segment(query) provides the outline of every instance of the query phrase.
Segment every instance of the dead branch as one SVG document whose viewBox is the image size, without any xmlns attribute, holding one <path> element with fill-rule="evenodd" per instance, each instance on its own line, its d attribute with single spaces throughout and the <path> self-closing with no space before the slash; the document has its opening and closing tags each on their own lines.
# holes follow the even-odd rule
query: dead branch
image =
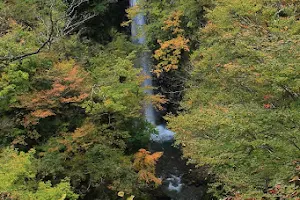
<svg viewBox="0 0 300 200">
<path fill-rule="evenodd" d="M 294 99 L 299 97 L 299 95 L 291 90 L 291 89 L 284 85 L 279 86 L 288 94 L 291 96 L 289 97 L 292 97 Z"/>
<path fill-rule="evenodd" d="M 89 0 L 78 0 L 80 1 L 76 0 L 73 0 L 70 5 L 67 11 L 67 16 L 70 17 L 71 17 L 76 9 L 80 7 L 83 3 L 87 2 L 88 4 Z"/>
<path fill-rule="evenodd" d="M 88 14 L 84 14 L 80 15 L 83 17 L 80 20 L 75 22 L 74 20 L 78 18 L 76 14 L 68 20 L 68 21 L 65 28 L 64 29 L 64 35 L 68 35 L 77 29 L 83 24 L 87 21 L 95 17 L 96 16 L 98 15 L 94 13 L 86 13 Z"/>
<path fill-rule="evenodd" d="M 49 16 L 50 18 L 50 32 L 46 41 L 35 51 L 31 52 L 16 56 L 8 56 L 0 57 L 0 61 L 10 61 L 21 60 L 25 58 L 30 56 L 35 55 L 41 52 L 41 50 L 45 48 L 47 44 L 51 44 L 52 39 L 53 37 L 54 29 L 54 25 L 52 13 L 52 9 L 53 5 L 51 5 L 50 10 Z"/>
<path fill-rule="evenodd" d="M 89 20 L 93 18 L 98 15 L 96 13 L 92 13 L 86 12 L 77 14 L 80 7 L 81 6 L 84 4 L 88 4 L 89 2 L 89 0 L 72 0 L 72 1 L 69 5 L 69 7 L 66 13 L 66 17 L 67 19 L 65 27 L 63 31 L 63 35 L 65 36 L 71 34 L 72 32 L 76 31 L 81 28 L 79 27 Z"/>
<path fill-rule="evenodd" d="M 296 148 L 300 151 L 300 148 L 293 140 L 289 139 L 289 142 Z"/>
</svg>

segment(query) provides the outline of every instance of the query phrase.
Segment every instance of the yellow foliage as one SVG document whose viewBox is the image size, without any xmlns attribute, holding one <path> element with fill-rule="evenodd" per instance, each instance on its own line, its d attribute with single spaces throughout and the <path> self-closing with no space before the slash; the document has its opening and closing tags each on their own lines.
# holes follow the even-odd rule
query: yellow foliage
<svg viewBox="0 0 300 200">
<path fill-rule="evenodd" d="M 135 196 L 133 195 L 131 195 L 131 196 L 126 199 L 128 200 L 133 200 Z"/>
<path fill-rule="evenodd" d="M 40 110 L 37 110 L 31 113 L 32 116 L 39 118 L 46 118 L 46 117 L 55 115 L 55 113 L 54 113 L 50 110 L 44 109 L 46 110 L 42 109 L 38 109 Z"/>
<path fill-rule="evenodd" d="M 184 51 L 189 51 L 189 45 L 188 47 L 189 40 L 185 38 L 183 34 L 184 30 L 180 27 L 181 20 L 180 19 L 183 14 L 181 11 L 175 11 L 170 15 L 168 19 L 163 23 L 166 25 L 161 28 L 166 31 L 171 31 L 173 38 L 169 40 L 165 41 L 158 40 L 158 42 L 160 46 L 160 48 L 155 51 L 153 56 L 159 63 L 154 67 L 156 68 L 152 71 L 158 76 L 164 71 L 169 72 L 167 71 L 179 69 L 178 68 L 183 50 Z"/>
<path fill-rule="evenodd" d="M 120 193 L 119 191 L 117 195 L 120 197 L 124 197 L 125 193 L 122 191 L 120 191 Z"/>
<path fill-rule="evenodd" d="M 64 139 L 59 140 L 59 143 L 65 146 L 66 148 L 65 152 L 68 153 L 79 151 L 86 150 L 92 146 L 94 144 L 95 140 L 96 134 L 94 134 L 93 135 L 95 128 L 94 124 L 88 122 L 84 124 L 79 128 L 78 128 L 72 133 L 67 133 L 63 134 Z M 59 150 L 56 148 L 51 148 L 47 151 L 54 151 Z"/>
<path fill-rule="evenodd" d="M 157 178 L 155 175 L 155 166 L 158 160 L 163 154 L 163 152 L 156 152 L 152 154 L 148 151 L 144 149 L 140 149 L 134 156 L 134 161 L 133 166 L 136 171 L 138 171 L 138 173 L 139 179 L 144 181 L 147 183 L 153 182 L 158 185 L 161 184 L 161 179 Z"/>
<path fill-rule="evenodd" d="M 176 11 L 172 13 L 171 14 L 168 19 L 164 21 L 165 26 L 162 27 L 162 29 L 166 31 L 170 29 L 173 29 L 173 34 L 182 33 L 183 31 L 184 30 L 180 28 L 181 19 L 180 21 L 180 19 L 183 14 L 183 12 L 181 11 Z"/>
<path fill-rule="evenodd" d="M 164 104 L 168 102 L 168 98 L 167 100 L 164 95 L 157 94 L 155 95 L 151 95 L 146 97 L 147 99 L 145 100 L 151 102 L 151 103 L 155 108 L 159 110 L 163 110 L 162 104 Z"/>
<path fill-rule="evenodd" d="M 73 140 L 74 139 L 79 138 L 86 136 L 89 133 L 93 131 L 95 127 L 94 126 L 94 125 L 90 123 L 86 123 L 88 124 L 85 124 L 81 127 L 76 129 L 72 135 Z"/>
<path fill-rule="evenodd" d="M 133 19 L 138 13 L 139 15 L 140 9 L 141 8 L 137 5 L 133 6 L 127 9 L 126 10 L 127 15 L 128 19 Z M 124 26 L 129 26 L 130 24 L 131 22 L 132 24 L 132 20 L 127 20 L 129 21 L 125 21 L 121 23 L 121 26 L 126 27 Z"/>
<path fill-rule="evenodd" d="M 206 26 L 203 28 L 202 32 L 208 34 L 214 34 L 219 30 L 217 25 L 214 24 L 210 21 L 208 21 Z"/>
</svg>

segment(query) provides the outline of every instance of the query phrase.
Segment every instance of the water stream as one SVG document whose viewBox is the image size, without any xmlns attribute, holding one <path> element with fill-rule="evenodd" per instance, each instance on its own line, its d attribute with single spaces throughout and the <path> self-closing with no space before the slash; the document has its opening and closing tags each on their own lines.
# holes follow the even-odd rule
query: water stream
<svg viewBox="0 0 300 200">
<path fill-rule="evenodd" d="M 211 199 L 206 197 L 206 183 L 203 182 L 205 176 L 201 175 L 204 171 L 200 169 L 200 171 L 194 170 L 190 170 L 195 166 L 187 165 L 185 160 L 182 159 L 182 152 L 173 146 L 174 137 L 175 133 L 167 129 L 164 124 L 159 124 L 160 118 L 159 114 L 157 113 L 152 105 L 148 104 L 144 106 L 145 119 L 156 127 L 158 134 L 152 134 L 151 136 L 150 151 L 154 152 L 157 151 L 163 151 L 164 153 L 160 159 L 156 167 L 156 175 L 162 179 L 162 184 L 154 195 L 158 200 L 166 199 L 171 200 L 198 200 Z M 140 52 L 137 67 L 143 67 L 143 73 L 150 77 L 144 81 L 143 86 L 146 87 L 145 93 L 152 95 L 153 93 L 153 85 L 151 69 L 151 54 L 148 50 L 143 52 Z M 146 18 L 144 14 L 140 13 L 133 20 L 131 28 L 132 40 L 135 44 L 145 45 L 146 41 L 146 33 L 144 27 L 146 23 Z M 136 6 L 139 0 L 130 0 L 130 6 Z"/>
<path fill-rule="evenodd" d="M 146 41 L 146 35 L 144 30 L 144 26 L 146 23 L 146 19 L 144 15 L 142 14 L 138 14 L 133 20 L 131 27 L 131 30 L 132 40 L 134 43 L 143 45 Z M 152 76 L 150 69 L 151 69 L 151 56 L 150 52 L 143 51 L 145 52 L 140 52 L 138 65 L 140 65 L 143 69 L 143 73 L 149 77 L 149 78 L 144 81 L 143 86 L 147 88 L 148 86 L 149 88 L 145 90 L 145 93 L 152 95 L 154 90 L 150 88 L 153 86 L 151 75 Z M 145 112 L 145 116 L 148 122 L 155 124 L 156 122 L 156 113 L 153 107 L 153 106 L 148 104 L 144 106 Z M 132 7 L 137 5 L 137 0 L 130 0 L 130 6 Z"/>
<path fill-rule="evenodd" d="M 164 150 L 163 146 L 167 144 L 171 147 L 171 144 L 174 138 L 175 133 L 169 130 L 162 124 L 155 124 L 159 121 L 158 116 L 154 108 L 151 104 L 147 104 L 144 109 L 146 120 L 156 126 L 158 134 L 152 134 L 151 139 L 155 144 L 155 150 Z M 179 193 L 181 190 L 183 185 L 181 181 L 182 176 L 179 171 L 175 168 L 174 170 L 170 170 L 166 171 L 161 169 L 162 174 L 161 174 L 163 181 L 164 188 L 171 192 Z M 146 25 L 146 17 L 141 13 L 134 17 L 132 24 L 131 29 L 132 38 L 134 43 L 143 45 L 146 41 L 146 34 L 144 28 L 145 23 Z M 147 94 L 152 95 L 153 93 L 152 73 L 151 72 L 151 54 L 148 52 L 141 52 L 138 64 L 143 68 L 143 73 L 150 77 L 144 81 L 143 86 L 146 88 L 145 91 Z M 137 6 L 137 0 L 130 0 L 130 6 Z"/>
<path fill-rule="evenodd" d="M 158 135 L 154 134 L 151 137 L 152 140 L 158 142 L 164 142 L 173 140 L 174 136 L 173 132 L 165 128 L 165 126 L 161 124 L 159 125 L 156 124 L 158 120 L 158 116 L 154 108 L 151 104 L 146 104 L 144 110 L 145 108 L 145 114 L 146 120 L 156 126 L 159 133 Z M 141 13 L 134 17 L 131 27 L 131 34 L 133 39 L 132 39 L 134 43 L 143 45 L 146 41 L 146 34 L 144 28 L 145 23 L 146 25 L 146 16 Z M 140 53 L 139 61 L 138 63 L 143 69 L 143 73 L 149 77 L 149 78 L 144 81 L 143 86 L 146 88 L 144 92 L 150 95 L 153 95 L 153 90 L 152 88 L 153 86 L 151 68 L 151 56 L 150 52 L 145 51 L 145 52 Z M 137 0 L 130 0 L 130 5 L 131 7 L 137 5 Z"/>
</svg>

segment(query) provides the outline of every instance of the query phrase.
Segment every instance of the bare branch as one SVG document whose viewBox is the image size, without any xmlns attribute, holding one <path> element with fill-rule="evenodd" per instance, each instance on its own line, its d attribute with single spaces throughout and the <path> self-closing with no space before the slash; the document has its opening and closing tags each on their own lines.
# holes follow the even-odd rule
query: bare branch
<svg viewBox="0 0 300 200">
<path fill-rule="evenodd" d="M 286 92 L 294 99 L 299 97 L 299 95 L 291 90 L 291 89 L 284 85 L 281 85 L 281 88 Z"/>
<path fill-rule="evenodd" d="M 294 142 L 295 141 L 289 140 L 292 145 L 300 151 L 300 147 Z"/>
<path fill-rule="evenodd" d="M 66 14 L 67 21 L 65 27 L 63 31 L 63 36 L 68 35 L 77 30 L 81 28 L 79 27 L 87 21 L 93 18 L 98 15 L 95 13 L 91 13 L 87 12 L 81 13 L 78 14 L 78 8 L 84 4 L 88 4 L 89 2 L 89 0 L 72 0 L 72 1 L 69 5 L 69 7 Z"/>
<path fill-rule="evenodd" d="M 69 7 L 67 11 L 67 14 L 70 18 L 71 16 L 74 12 L 76 8 L 77 8 L 81 5 L 86 2 L 89 2 L 89 0 L 78 0 L 80 1 L 76 0 L 73 0 Z"/>
<path fill-rule="evenodd" d="M 50 24 L 51 22 L 50 32 L 47 39 L 36 51 L 27 53 L 21 55 L 15 56 L 8 56 L 0 57 L 0 61 L 10 61 L 21 60 L 27 57 L 37 54 L 41 52 L 41 50 L 45 48 L 47 44 L 50 44 L 52 40 L 54 29 L 54 25 L 52 13 L 52 9 L 53 5 L 51 5 L 50 10 L 49 17 L 50 15 Z"/>
<path fill-rule="evenodd" d="M 95 17 L 96 16 L 98 15 L 94 13 L 90 13 L 82 15 L 82 19 L 78 20 L 80 21 L 74 22 L 73 21 L 74 18 L 75 20 L 76 16 L 73 16 L 68 22 L 65 28 L 64 29 L 64 35 L 67 35 L 71 33 L 78 28 L 87 21 Z"/>
</svg>

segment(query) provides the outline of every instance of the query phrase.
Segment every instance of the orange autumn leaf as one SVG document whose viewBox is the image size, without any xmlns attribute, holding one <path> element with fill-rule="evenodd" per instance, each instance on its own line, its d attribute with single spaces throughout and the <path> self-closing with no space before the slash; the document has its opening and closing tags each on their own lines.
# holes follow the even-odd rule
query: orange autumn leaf
<svg viewBox="0 0 300 200">
<path fill-rule="evenodd" d="M 38 118 L 46 118 L 46 117 L 55 115 L 55 113 L 54 113 L 50 110 L 44 110 L 41 109 L 37 110 L 31 113 L 31 116 Z"/>
<path fill-rule="evenodd" d="M 83 137 L 92 132 L 95 128 L 93 124 L 89 123 L 85 124 L 81 127 L 76 129 L 72 135 L 73 140 L 74 139 Z"/>
<path fill-rule="evenodd" d="M 155 175 L 155 166 L 158 160 L 163 154 L 163 152 L 156 152 L 152 154 L 148 151 L 144 149 L 140 149 L 134 156 L 134 161 L 133 166 L 136 171 L 138 171 L 138 175 L 139 179 L 146 182 L 147 183 L 153 182 L 158 185 L 161 184 L 161 179 L 157 178 Z"/>
<path fill-rule="evenodd" d="M 151 102 L 152 105 L 158 110 L 162 110 L 164 109 L 162 105 L 167 103 L 168 102 L 168 98 L 167 100 L 164 95 L 156 94 L 157 95 L 152 95 L 148 96 L 146 100 L 150 102 Z"/>
<path fill-rule="evenodd" d="M 39 123 L 39 119 L 54 115 L 64 104 L 79 103 L 83 102 L 89 95 L 90 91 L 90 87 L 88 78 L 88 73 L 84 69 L 77 65 L 72 60 L 55 64 L 51 70 L 47 71 L 46 79 L 52 81 L 51 88 L 44 90 L 36 91 L 32 91 L 28 94 L 25 94 L 18 97 L 19 105 L 14 106 L 25 109 L 30 113 L 24 116 L 23 123 L 25 127 L 29 125 L 35 125 Z"/>
<path fill-rule="evenodd" d="M 156 50 L 155 51 L 153 56 L 158 62 L 158 63 L 154 68 L 153 73 L 159 76 L 163 71 L 167 72 L 178 69 L 182 55 L 183 52 L 187 52 L 190 50 L 188 45 L 189 41 L 189 40 L 185 38 L 183 34 L 184 30 L 180 27 L 181 25 L 181 18 L 183 14 L 181 11 L 174 11 L 164 22 L 164 26 L 161 28 L 165 31 L 170 31 L 173 36 L 173 38 L 169 40 L 164 41 L 158 40 L 157 41 L 160 46 L 160 48 Z"/>
</svg>

